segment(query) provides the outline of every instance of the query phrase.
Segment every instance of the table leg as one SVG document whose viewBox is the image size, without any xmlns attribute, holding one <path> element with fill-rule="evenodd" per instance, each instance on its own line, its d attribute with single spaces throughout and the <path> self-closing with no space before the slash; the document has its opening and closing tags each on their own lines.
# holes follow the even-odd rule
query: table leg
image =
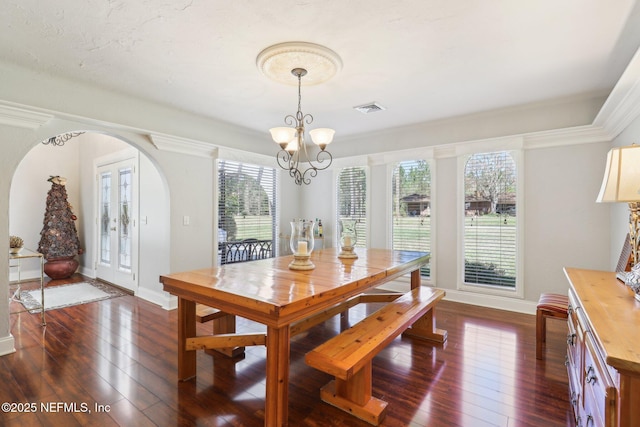
<svg viewBox="0 0 640 427">
<path fill-rule="evenodd" d="M 195 302 L 178 297 L 178 380 L 185 381 L 196 376 L 196 352 L 186 350 L 186 338 L 196 337 L 195 306 Z"/>
<path fill-rule="evenodd" d="M 419 287 L 421 284 L 421 278 L 420 269 L 418 269 L 411 272 L 411 289 L 415 289 Z"/>
<path fill-rule="evenodd" d="M 39 257 L 40 261 L 40 267 L 41 273 L 40 277 L 41 299 L 42 304 L 41 319 L 42 326 L 46 326 L 45 312 L 44 305 L 45 307 L 44 290 L 44 258 L 45 257 L 41 256 Z"/>
<path fill-rule="evenodd" d="M 288 425 L 288 396 L 289 374 L 290 352 L 290 330 L 288 325 L 282 328 L 267 327 L 267 334 L 266 388 L 265 409 L 265 427 L 282 427 Z"/>
</svg>

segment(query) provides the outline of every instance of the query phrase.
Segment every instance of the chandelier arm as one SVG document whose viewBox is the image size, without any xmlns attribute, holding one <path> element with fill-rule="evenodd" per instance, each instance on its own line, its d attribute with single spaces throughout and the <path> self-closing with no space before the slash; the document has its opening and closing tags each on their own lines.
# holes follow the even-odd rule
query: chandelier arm
<svg viewBox="0 0 640 427">
<path fill-rule="evenodd" d="M 289 168 L 289 173 L 290 177 L 294 178 L 294 180 L 295 184 L 300 185 L 303 183 L 303 176 L 300 171 L 296 168 L 291 168 L 290 170 Z"/>
<path fill-rule="evenodd" d="M 328 161 L 327 165 L 321 166 L 314 166 L 315 169 L 319 170 L 323 170 L 328 168 L 332 163 L 332 156 L 330 152 L 323 150 L 322 150 L 317 154 L 316 159 L 317 163 L 320 164 L 325 163 L 323 162 Z"/>
<path fill-rule="evenodd" d="M 310 114 L 306 114 L 304 115 L 303 116 L 303 122 L 307 124 L 311 124 L 313 121 L 314 120 L 312 115 Z"/>
<path fill-rule="evenodd" d="M 277 154 L 277 156 L 276 156 L 278 164 L 282 169 L 289 170 L 291 169 L 291 165 L 290 163 L 292 159 L 292 157 L 290 153 L 283 149 L 281 149 Z"/>
<path fill-rule="evenodd" d="M 310 184 L 312 178 L 316 177 L 317 175 L 318 168 L 314 167 L 316 166 L 311 165 L 310 167 L 306 169 L 302 175 L 302 182 L 305 184 Z M 307 178 L 307 174 L 309 175 Z"/>
<path fill-rule="evenodd" d="M 295 116 L 291 115 L 287 115 L 284 119 L 284 123 L 289 126 L 293 126 L 297 127 L 297 119 Z"/>
</svg>

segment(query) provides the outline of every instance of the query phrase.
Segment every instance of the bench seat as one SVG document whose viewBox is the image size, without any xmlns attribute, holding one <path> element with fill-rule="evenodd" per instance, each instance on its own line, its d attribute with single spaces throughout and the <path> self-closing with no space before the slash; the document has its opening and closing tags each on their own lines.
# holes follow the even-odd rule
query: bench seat
<svg viewBox="0 0 640 427">
<path fill-rule="evenodd" d="M 405 335 L 443 343 L 447 337 L 446 332 L 435 327 L 434 306 L 445 296 L 444 291 L 428 287 L 418 287 L 390 302 L 363 320 L 317 347 L 305 355 L 305 360 L 308 365 L 334 376 L 336 379 L 321 389 L 322 400 L 377 426 L 384 417 L 387 403 L 372 396 L 372 359 L 401 333 Z"/>
</svg>

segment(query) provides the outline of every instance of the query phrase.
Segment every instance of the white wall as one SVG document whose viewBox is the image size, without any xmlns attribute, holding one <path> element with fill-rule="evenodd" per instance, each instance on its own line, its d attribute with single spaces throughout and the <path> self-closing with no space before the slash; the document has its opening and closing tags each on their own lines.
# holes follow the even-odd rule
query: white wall
<svg viewBox="0 0 640 427">
<path fill-rule="evenodd" d="M 525 155 L 525 200 L 526 211 L 525 222 L 525 298 L 535 302 L 542 292 L 566 293 L 568 284 L 562 270 L 563 266 L 594 269 L 608 269 L 608 258 L 610 242 L 609 217 L 609 207 L 595 202 L 601 184 L 609 142 L 595 144 L 528 150 Z"/>
<path fill-rule="evenodd" d="M 178 299 L 162 290 L 162 285 L 159 281 L 159 275 L 170 273 L 170 252 L 168 247 L 170 240 L 170 198 L 167 192 L 167 187 L 155 164 L 145 155 L 140 155 L 140 192 L 139 243 L 139 271 L 138 281 L 139 287 L 136 295 L 156 303 L 165 308 L 176 308 Z"/>
</svg>

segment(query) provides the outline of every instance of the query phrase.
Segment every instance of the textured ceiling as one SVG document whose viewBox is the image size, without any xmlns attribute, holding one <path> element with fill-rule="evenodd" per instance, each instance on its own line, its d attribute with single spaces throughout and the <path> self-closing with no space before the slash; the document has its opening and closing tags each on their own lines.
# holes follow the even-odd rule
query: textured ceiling
<svg viewBox="0 0 640 427">
<path fill-rule="evenodd" d="M 302 110 L 315 116 L 314 127 L 335 127 L 337 137 L 560 98 L 611 90 L 640 44 L 640 22 L 635 1 L 627 0 L 288 0 L 263 2 L 255 0 L 55 0 L 4 0 L 0 20 L 0 61 L 93 85 L 261 131 L 281 124 L 285 115 L 294 113 L 297 106 L 296 88 L 269 80 L 256 68 L 256 56 L 267 46 L 288 41 L 306 41 L 326 46 L 340 55 L 344 68 L 327 83 L 302 88 Z M 367 115 L 355 111 L 352 107 L 374 101 L 382 104 L 387 110 Z"/>
</svg>

